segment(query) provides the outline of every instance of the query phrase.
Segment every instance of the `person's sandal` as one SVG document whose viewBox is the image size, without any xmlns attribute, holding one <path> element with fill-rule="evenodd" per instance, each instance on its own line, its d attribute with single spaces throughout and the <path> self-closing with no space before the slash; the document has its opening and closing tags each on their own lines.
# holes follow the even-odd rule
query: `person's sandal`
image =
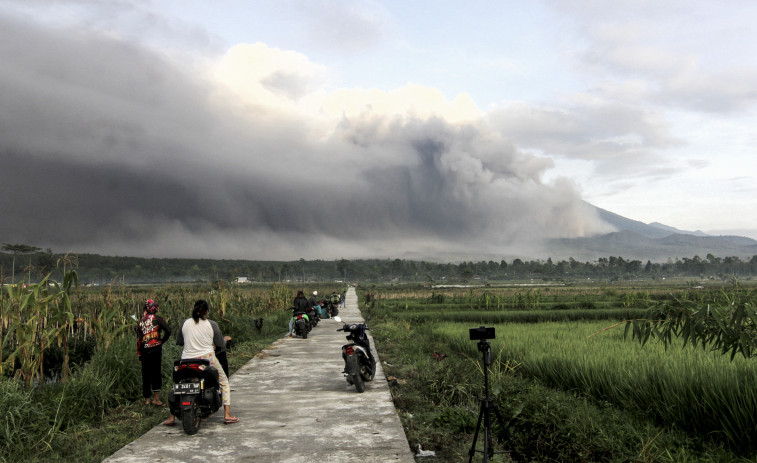
<svg viewBox="0 0 757 463">
<path fill-rule="evenodd" d="M 224 424 L 231 424 L 239 422 L 239 418 L 237 417 L 233 417 L 229 418 L 225 418 L 224 420 Z"/>
<path fill-rule="evenodd" d="M 176 422 L 175 420 L 173 421 L 165 420 L 167 421 L 162 422 L 163 425 L 168 426 L 176 426 Z"/>
</svg>

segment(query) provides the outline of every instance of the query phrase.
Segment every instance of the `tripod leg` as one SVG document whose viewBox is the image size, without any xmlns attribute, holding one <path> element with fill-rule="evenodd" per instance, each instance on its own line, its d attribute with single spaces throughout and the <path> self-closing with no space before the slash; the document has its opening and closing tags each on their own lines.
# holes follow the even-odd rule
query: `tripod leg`
<svg viewBox="0 0 757 463">
<path fill-rule="evenodd" d="M 485 435 L 483 452 L 484 456 L 481 462 L 485 463 L 494 456 L 494 450 L 492 438 L 491 417 L 491 408 L 489 399 L 485 399 L 484 412 L 484 437 Z"/>
<path fill-rule="evenodd" d="M 506 439 L 509 441 L 510 439 L 510 435 L 509 431 L 505 425 L 504 420 L 496 404 L 495 403 L 492 407 L 495 413 L 495 415 L 502 430 L 504 434 Z"/>
<path fill-rule="evenodd" d="M 469 463 L 472 463 L 473 457 L 476 451 L 476 444 L 480 430 L 484 413 L 483 405 L 480 409 L 479 415 L 472 445 L 469 451 Z"/>
</svg>

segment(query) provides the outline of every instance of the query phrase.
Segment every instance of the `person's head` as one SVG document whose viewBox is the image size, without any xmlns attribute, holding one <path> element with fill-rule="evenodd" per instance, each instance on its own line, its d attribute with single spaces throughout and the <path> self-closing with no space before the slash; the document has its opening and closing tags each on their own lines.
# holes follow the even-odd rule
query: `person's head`
<svg viewBox="0 0 757 463">
<path fill-rule="evenodd" d="M 145 313 L 149 315 L 154 315 L 159 312 L 158 311 L 158 303 L 152 300 L 153 299 L 148 299 L 143 308 L 144 308 Z"/>
<path fill-rule="evenodd" d="M 159 307 L 158 303 L 152 300 L 153 299 L 149 299 L 145 302 L 144 307 L 144 311 L 148 314 L 152 315 L 157 313 Z"/>
<path fill-rule="evenodd" d="M 196 300 L 192 313 L 192 317 L 196 324 L 201 319 L 206 319 L 209 312 L 209 307 L 208 303 L 204 300 Z"/>
<path fill-rule="evenodd" d="M 302 290 L 298 290 L 296 297 L 304 297 L 304 291 Z"/>
</svg>

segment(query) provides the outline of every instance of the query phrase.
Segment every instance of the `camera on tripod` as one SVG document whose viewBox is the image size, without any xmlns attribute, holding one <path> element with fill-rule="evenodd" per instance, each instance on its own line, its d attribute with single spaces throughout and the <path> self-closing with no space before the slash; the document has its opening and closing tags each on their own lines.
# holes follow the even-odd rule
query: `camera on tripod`
<svg viewBox="0 0 757 463">
<path fill-rule="evenodd" d="M 470 340 L 482 340 L 495 339 L 495 327 L 487 327 L 481 326 L 477 328 L 473 328 L 469 329 Z"/>
<path fill-rule="evenodd" d="M 488 368 L 491 364 L 491 344 L 489 340 L 495 338 L 495 328 L 491 327 L 479 326 L 481 327 L 469 329 L 470 340 L 478 341 L 477 345 L 478 349 L 483 355 L 484 390 L 485 394 L 481 401 L 481 405 L 477 424 L 472 445 L 469 451 L 469 463 L 472 463 L 474 455 L 478 452 L 483 453 L 482 463 L 487 463 L 495 454 L 510 453 L 510 451 L 505 451 L 495 452 L 493 447 L 491 419 L 492 412 L 498 421 L 500 426 L 500 434 L 499 439 L 510 439 L 509 433 L 505 424 L 504 420 L 497 407 L 493 402 L 489 395 L 489 387 Z M 483 431 L 483 450 L 476 450 L 476 444 L 480 431 Z"/>
</svg>

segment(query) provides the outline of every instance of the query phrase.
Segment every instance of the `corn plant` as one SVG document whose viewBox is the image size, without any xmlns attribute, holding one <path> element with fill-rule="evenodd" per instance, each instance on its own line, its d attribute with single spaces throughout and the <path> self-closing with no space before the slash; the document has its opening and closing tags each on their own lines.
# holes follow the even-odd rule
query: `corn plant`
<svg viewBox="0 0 757 463">
<path fill-rule="evenodd" d="M 7 348 L 10 353 L 6 358 L 0 358 L 0 375 L 6 366 L 13 368 L 17 362 L 20 366 L 14 373 L 15 379 L 22 379 L 28 387 L 43 380 L 44 349 L 54 342 L 65 345 L 67 332 L 74 320 L 69 294 L 72 286 L 77 280 L 75 272 L 67 274 L 62 287 L 57 284 L 48 285 L 49 274 L 39 283 L 27 286 L 15 285 L 7 287 L 7 297 L 3 302 L 3 311 L 10 321 L 8 329 L 3 335 L 1 351 Z M 67 375 L 67 357 L 64 363 L 64 374 Z"/>
</svg>

